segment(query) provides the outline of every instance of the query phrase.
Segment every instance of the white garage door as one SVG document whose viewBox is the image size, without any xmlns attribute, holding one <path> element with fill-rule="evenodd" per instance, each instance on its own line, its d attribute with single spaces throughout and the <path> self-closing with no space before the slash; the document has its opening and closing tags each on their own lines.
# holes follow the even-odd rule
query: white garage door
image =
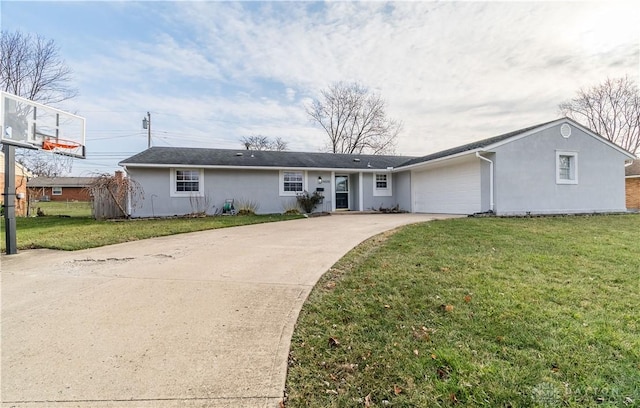
<svg viewBox="0 0 640 408">
<path fill-rule="evenodd" d="M 412 176 L 413 212 L 428 213 L 471 214 L 481 211 L 481 197 L 480 166 L 479 159 L 474 158 L 420 171 L 413 172 Z"/>
</svg>

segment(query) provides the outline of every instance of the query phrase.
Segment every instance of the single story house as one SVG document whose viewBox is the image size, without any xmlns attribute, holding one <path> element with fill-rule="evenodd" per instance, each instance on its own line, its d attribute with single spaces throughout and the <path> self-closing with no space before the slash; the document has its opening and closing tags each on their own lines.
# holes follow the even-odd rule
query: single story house
<svg viewBox="0 0 640 408">
<path fill-rule="evenodd" d="M 220 209 L 226 199 L 256 204 L 259 213 L 280 213 L 295 205 L 296 195 L 304 191 L 321 193 L 325 198 L 315 211 L 364 211 L 395 207 L 409 212 L 430 213 L 471 214 L 491 211 L 498 215 L 611 212 L 625 211 L 625 161 L 633 159 L 633 155 L 570 119 L 563 118 L 421 157 L 358 155 L 322 153 L 261 151 L 195 148 L 153 147 L 120 162 L 130 177 L 143 186 L 145 198 L 141 206 L 132 209 L 132 217 L 168 216 Z"/>
<path fill-rule="evenodd" d="M 640 159 L 637 159 L 625 168 L 626 197 L 626 207 L 629 209 L 640 210 Z"/>
<path fill-rule="evenodd" d="M 28 207 L 27 200 L 27 183 L 31 174 L 28 169 L 16 162 L 15 165 L 15 216 L 26 216 Z M 0 203 L 4 203 L 5 177 L 5 168 L 4 153 L 0 151 L 0 195 L 1 193 Z"/>
<path fill-rule="evenodd" d="M 53 201 L 91 201 L 92 198 L 88 188 L 95 179 L 94 177 L 45 177 L 42 176 L 29 179 L 27 184 L 30 200 Z"/>
</svg>

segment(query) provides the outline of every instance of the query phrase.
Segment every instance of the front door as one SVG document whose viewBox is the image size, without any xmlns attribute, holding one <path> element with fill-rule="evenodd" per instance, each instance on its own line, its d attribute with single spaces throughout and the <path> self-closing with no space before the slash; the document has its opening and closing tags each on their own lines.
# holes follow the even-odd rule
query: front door
<svg viewBox="0 0 640 408">
<path fill-rule="evenodd" d="M 345 175 L 336 175 L 335 180 L 335 197 L 336 209 L 349 209 L 349 176 Z"/>
</svg>

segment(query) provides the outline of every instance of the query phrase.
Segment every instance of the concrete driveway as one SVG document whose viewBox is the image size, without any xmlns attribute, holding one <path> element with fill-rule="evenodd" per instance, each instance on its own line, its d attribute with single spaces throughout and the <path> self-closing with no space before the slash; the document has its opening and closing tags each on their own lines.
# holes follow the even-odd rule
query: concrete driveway
<svg viewBox="0 0 640 408">
<path fill-rule="evenodd" d="M 1 398 L 4 407 L 275 407 L 283 396 L 290 340 L 297 317 L 304 301 L 318 278 L 349 250 L 369 237 L 398 226 L 442 217 L 412 214 L 330 216 L 177 235 L 74 252 L 41 250 L 23 251 L 16 255 L 2 257 Z"/>
</svg>

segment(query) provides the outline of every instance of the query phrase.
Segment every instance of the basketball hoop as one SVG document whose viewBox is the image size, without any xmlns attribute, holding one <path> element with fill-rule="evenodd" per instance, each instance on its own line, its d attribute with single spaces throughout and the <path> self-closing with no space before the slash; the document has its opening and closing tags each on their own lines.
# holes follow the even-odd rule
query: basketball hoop
<svg viewBox="0 0 640 408">
<path fill-rule="evenodd" d="M 84 146 L 79 142 L 73 140 L 63 139 L 48 136 L 43 139 L 41 149 L 48 152 L 55 153 L 59 155 L 71 156 L 76 157 L 84 157 Z"/>
<path fill-rule="evenodd" d="M 0 90 L 0 142 L 26 148 L 40 150 L 61 155 L 66 155 L 82 159 L 86 158 L 85 145 L 85 118 L 8 93 Z"/>
<path fill-rule="evenodd" d="M 77 149 L 81 144 L 70 140 L 49 138 L 44 140 L 42 146 L 42 150 L 52 151 L 56 151 L 60 149 L 65 149 L 72 150 Z"/>
</svg>

